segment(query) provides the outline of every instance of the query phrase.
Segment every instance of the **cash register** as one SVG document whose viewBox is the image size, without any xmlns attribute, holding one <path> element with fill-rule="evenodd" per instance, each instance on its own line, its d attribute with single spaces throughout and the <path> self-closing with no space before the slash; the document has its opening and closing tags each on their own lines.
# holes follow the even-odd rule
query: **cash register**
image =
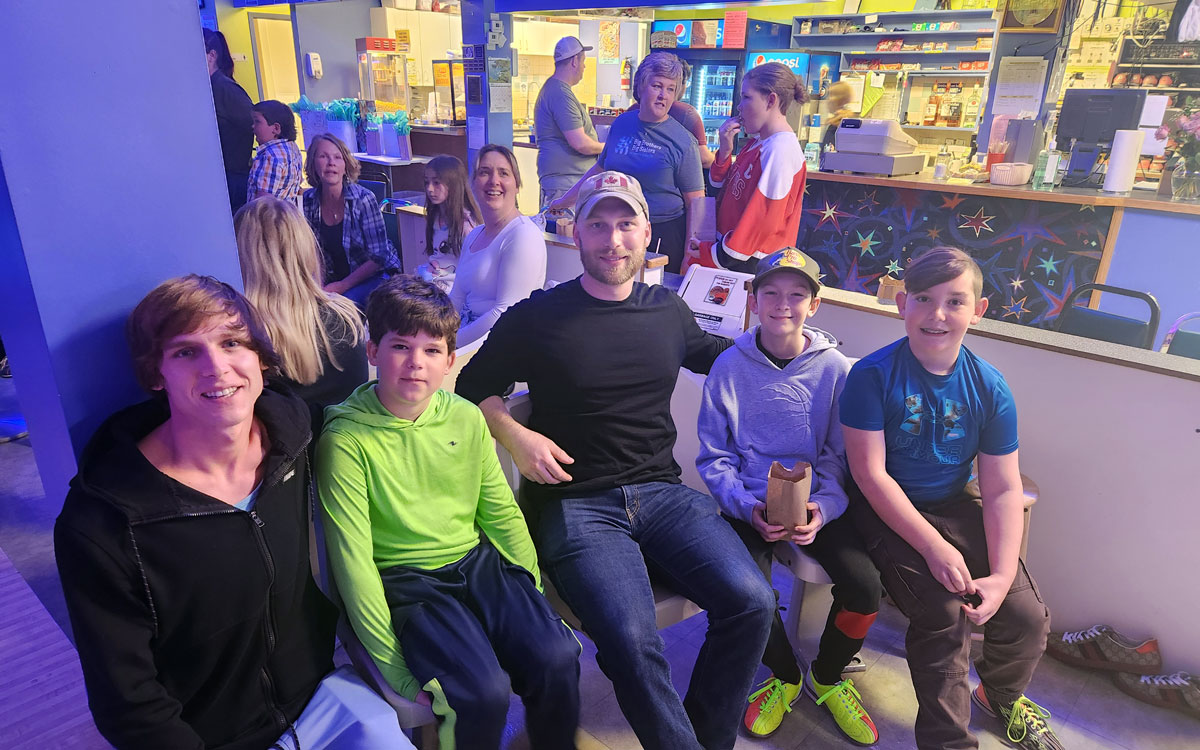
<svg viewBox="0 0 1200 750">
<path fill-rule="evenodd" d="M 822 155 L 821 171 L 839 171 L 888 176 L 919 174 L 926 165 L 926 155 L 914 153 L 918 141 L 904 133 L 897 120 L 846 118 L 840 122 L 834 138 L 835 150 Z"/>
</svg>

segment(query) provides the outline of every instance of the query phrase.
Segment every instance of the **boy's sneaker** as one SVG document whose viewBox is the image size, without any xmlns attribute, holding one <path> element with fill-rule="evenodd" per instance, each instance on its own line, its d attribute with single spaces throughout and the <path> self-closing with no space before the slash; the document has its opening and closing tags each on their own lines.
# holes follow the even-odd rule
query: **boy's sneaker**
<svg viewBox="0 0 1200 750">
<path fill-rule="evenodd" d="M 1150 704 L 1182 712 L 1200 719 L 1200 679 L 1183 672 L 1179 672 L 1171 675 L 1151 675 L 1141 676 L 1119 673 L 1113 675 L 1114 682 L 1121 691 L 1137 699 Z"/>
<path fill-rule="evenodd" d="M 801 685 L 783 682 L 772 675 L 760 684 L 761 688 L 749 696 L 749 704 L 744 717 L 744 726 L 751 735 L 758 737 L 768 737 L 778 729 L 785 715 L 790 712 L 801 693 Z"/>
<path fill-rule="evenodd" d="M 1139 642 L 1124 636 L 1108 625 L 1097 625 L 1086 630 L 1050 633 L 1046 652 L 1057 660 L 1075 666 L 1143 675 L 1156 675 L 1162 671 L 1162 661 L 1157 639 L 1149 639 Z"/>
<path fill-rule="evenodd" d="M 805 689 L 814 699 L 817 705 L 824 705 L 830 712 L 839 728 L 851 741 L 864 746 L 875 744 L 879 738 L 878 730 L 861 703 L 861 697 L 851 679 L 845 679 L 833 685 L 823 685 L 817 682 L 810 669 L 805 682 Z"/>
<path fill-rule="evenodd" d="M 1046 722 L 1051 713 L 1034 703 L 1023 695 L 1009 707 L 999 706 L 994 709 L 990 703 L 982 684 L 971 693 L 972 702 L 991 716 L 999 718 L 1006 723 L 1007 737 L 1010 742 L 1025 750 L 1065 750 L 1063 745 Z"/>
</svg>

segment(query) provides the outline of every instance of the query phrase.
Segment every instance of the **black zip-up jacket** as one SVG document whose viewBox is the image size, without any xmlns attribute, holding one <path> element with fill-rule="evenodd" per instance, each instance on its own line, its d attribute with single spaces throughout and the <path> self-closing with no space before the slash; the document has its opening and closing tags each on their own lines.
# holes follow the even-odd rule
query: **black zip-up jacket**
<svg viewBox="0 0 1200 750">
<path fill-rule="evenodd" d="M 323 676 L 331 670 L 336 611 L 311 579 L 308 530 L 311 493 L 306 451 L 311 435 L 308 409 L 297 398 L 267 389 L 254 407 L 270 441 L 261 487 L 252 512 L 242 511 L 179 483 L 156 469 L 139 451 L 136 443 L 168 418 L 166 403 L 152 400 L 120 411 L 103 424 L 87 447 L 55 528 L 55 552 L 94 719 L 103 736 L 121 750 L 201 749 L 263 750 L 271 745 L 301 713 Z"/>
</svg>

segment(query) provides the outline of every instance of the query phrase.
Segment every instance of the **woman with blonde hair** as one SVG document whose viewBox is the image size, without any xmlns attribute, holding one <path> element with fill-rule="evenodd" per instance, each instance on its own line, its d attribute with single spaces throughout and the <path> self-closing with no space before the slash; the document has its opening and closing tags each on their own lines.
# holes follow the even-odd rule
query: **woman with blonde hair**
<svg viewBox="0 0 1200 750">
<path fill-rule="evenodd" d="M 272 196 L 262 196 L 243 207 L 234 218 L 239 255 L 246 296 L 262 314 L 269 336 L 278 355 L 284 382 L 313 409 L 317 432 L 324 406 L 339 403 L 368 378 L 364 326 L 354 302 L 321 288 L 324 271 L 316 237 L 296 205 Z"/>
<path fill-rule="evenodd" d="M 363 309 L 370 292 L 382 282 L 394 258 L 394 251 L 387 237 L 382 211 L 374 193 L 356 183 L 361 171 L 360 163 L 341 140 L 328 132 L 313 137 L 308 149 L 305 175 L 311 187 L 302 194 L 304 216 L 318 239 L 324 262 L 325 275 L 321 282 L 326 291 L 344 295 Z"/>
</svg>

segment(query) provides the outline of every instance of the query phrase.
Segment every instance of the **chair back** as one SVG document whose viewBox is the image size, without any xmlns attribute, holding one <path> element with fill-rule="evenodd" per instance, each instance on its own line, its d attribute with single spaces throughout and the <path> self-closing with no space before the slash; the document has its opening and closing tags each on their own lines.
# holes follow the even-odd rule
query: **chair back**
<svg viewBox="0 0 1200 750">
<path fill-rule="evenodd" d="M 1200 319 L 1200 312 L 1192 312 L 1182 316 L 1174 322 L 1164 338 L 1160 351 L 1175 355 L 1196 359 L 1200 359 L 1200 332 L 1180 330 L 1184 323 L 1196 319 Z"/>
<path fill-rule="evenodd" d="M 1152 350 L 1159 323 L 1160 309 L 1156 299 L 1148 293 L 1102 284 L 1085 284 L 1074 290 L 1064 303 L 1064 309 L 1057 318 L 1055 330 L 1064 333 Z M 1141 320 L 1076 305 L 1076 299 L 1095 291 L 1100 291 L 1145 301 L 1149 309 L 1149 320 Z"/>
<path fill-rule="evenodd" d="M 358 185 L 368 189 L 373 193 L 381 205 L 390 198 L 387 184 L 382 181 L 369 180 L 360 178 L 357 182 Z"/>
</svg>

